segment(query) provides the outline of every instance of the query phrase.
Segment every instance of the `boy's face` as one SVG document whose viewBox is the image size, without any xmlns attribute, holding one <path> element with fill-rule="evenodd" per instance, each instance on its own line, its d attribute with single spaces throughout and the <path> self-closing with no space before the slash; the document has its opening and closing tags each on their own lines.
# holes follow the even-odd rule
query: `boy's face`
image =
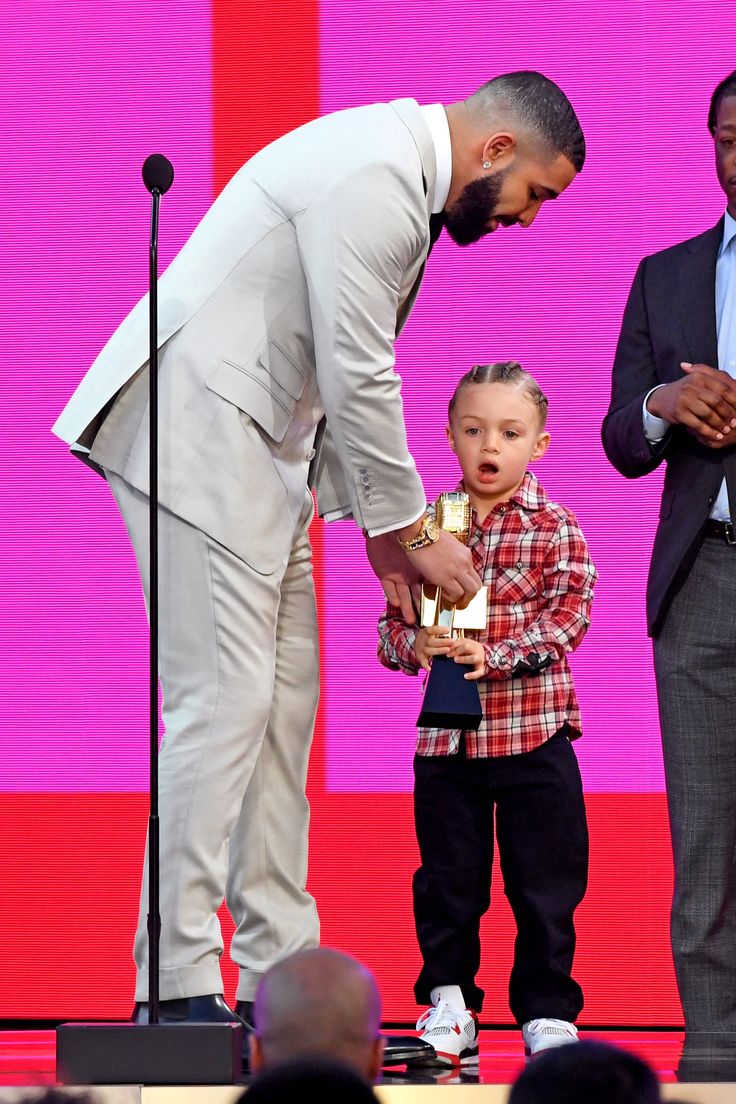
<svg viewBox="0 0 736 1104">
<path fill-rule="evenodd" d="M 498 503 L 508 500 L 522 482 L 529 463 L 543 455 L 549 443 L 549 434 L 539 428 L 539 411 L 524 389 L 514 384 L 494 382 L 479 384 L 468 384 L 460 389 L 447 431 L 449 443 L 460 463 L 465 487 L 475 507 L 485 507 L 484 516 Z"/>
</svg>

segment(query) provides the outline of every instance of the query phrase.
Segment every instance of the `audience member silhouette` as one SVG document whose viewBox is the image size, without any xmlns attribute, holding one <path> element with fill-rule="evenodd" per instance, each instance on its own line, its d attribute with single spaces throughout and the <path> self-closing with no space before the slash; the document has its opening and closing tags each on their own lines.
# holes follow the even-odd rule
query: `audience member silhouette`
<svg viewBox="0 0 736 1104">
<path fill-rule="evenodd" d="M 630 1104 L 661 1104 L 660 1084 L 656 1073 L 648 1063 L 638 1056 L 622 1048 L 598 1041 L 584 1040 L 576 1045 L 560 1047 L 545 1051 L 533 1057 L 527 1064 L 511 1087 L 507 1104 Z"/>
<path fill-rule="evenodd" d="M 321 1104 L 379 1104 L 373 1088 L 355 1068 L 333 1059 L 320 1056 L 311 1056 L 278 1063 L 257 1073 L 236 1104 L 298 1104 L 302 1101 L 317 1101 Z"/>
<path fill-rule="evenodd" d="M 253 1074 L 297 1058 L 319 1056 L 339 1061 L 356 1071 L 370 1084 L 379 1078 L 383 1054 L 384 1040 L 380 1033 L 381 1019 L 381 1002 L 377 982 L 369 969 L 350 955 L 328 947 L 319 947 L 298 952 L 273 965 L 260 979 L 253 1007 L 253 1031 L 249 1037 L 251 1070 Z"/>
</svg>

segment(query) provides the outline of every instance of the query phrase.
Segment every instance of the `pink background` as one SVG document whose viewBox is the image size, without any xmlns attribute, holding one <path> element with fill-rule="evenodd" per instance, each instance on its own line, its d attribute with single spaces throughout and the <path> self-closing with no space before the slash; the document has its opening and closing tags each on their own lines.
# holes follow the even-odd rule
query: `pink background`
<svg viewBox="0 0 736 1104">
<path fill-rule="evenodd" d="M 463 253 L 444 235 L 433 252 L 415 310 L 399 341 L 397 363 L 402 376 L 411 447 L 430 498 L 456 485 L 459 470 L 445 442 L 446 406 L 456 380 L 474 364 L 514 358 L 535 375 L 550 400 L 551 450 L 535 470 L 551 496 L 577 512 L 600 574 L 590 632 L 572 661 L 586 733 L 577 746 L 587 792 L 663 790 L 657 711 L 644 613 L 644 588 L 661 487 L 660 474 L 629 484 L 608 465 L 600 441 L 600 425 L 609 401 L 611 364 L 624 304 L 640 257 L 713 226 L 726 206 L 714 173 L 712 141 L 705 125 L 711 90 L 735 65 L 723 32 L 729 6 L 722 3 L 557 3 L 550 5 L 487 6 L 470 1 L 431 6 L 418 0 L 364 6 L 358 20 L 337 0 L 323 4 L 322 61 L 323 111 L 411 94 L 422 103 L 461 99 L 497 71 L 539 68 L 570 95 L 586 134 L 588 154 L 584 170 L 561 199 L 545 205 L 531 230 L 503 230 Z M 423 681 L 383 670 L 375 664 L 375 622 L 382 595 L 360 555 L 361 538 L 345 523 L 327 528 L 325 657 L 329 788 L 337 790 L 410 790 L 413 743 Z"/>
<path fill-rule="evenodd" d="M 38 0 L 3 11 L 0 75 L 4 130 L 0 151 L 3 171 L 0 430 L 2 706 L 0 772 L 2 856 L 0 1017 L 126 1016 L 132 991 L 131 937 L 135 919 L 148 781 L 147 628 L 138 579 L 122 525 L 104 483 L 71 457 L 49 429 L 101 345 L 146 286 L 149 204 L 139 169 L 151 151 L 171 157 L 177 178 L 161 204 L 161 265 L 175 254 L 213 198 L 215 170 L 239 146 L 223 137 L 223 81 L 231 117 L 266 124 L 264 106 L 291 95 L 295 70 L 254 105 L 238 92 L 237 43 L 226 63 L 213 47 L 215 15 L 222 35 L 253 18 L 249 57 L 264 52 L 264 72 L 284 73 L 279 50 L 265 51 L 261 37 L 300 0 L 161 0 L 153 7 L 138 0 Z M 445 405 L 458 377 L 474 363 L 515 357 L 536 375 L 551 399 L 552 450 L 536 470 L 552 496 L 577 511 L 600 573 L 590 632 L 573 662 L 586 729 L 579 750 L 586 785 L 592 844 L 591 885 L 579 914 L 579 966 L 588 1023 L 680 1023 L 667 931 L 671 870 L 650 649 L 644 622 L 644 585 L 658 505 L 660 477 L 629 484 L 609 467 L 598 434 L 608 400 L 611 360 L 626 296 L 639 258 L 713 225 L 724 209 L 705 123 L 712 88 L 733 68 L 733 0 L 625 0 L 613 6 L 576 0 L 499 5 L 431 0 L 324 0 L 319 9 L 321 111 L 406 95 L 425 103 L 460 99 L 497 72 L 533 66 L 557 79 L 573 99 L 587 134 L 588 163 L 567 194 L 545 208 L 531 231 L 505 230 L 463 253 L 443 238 L 433 252 L 421 294 L 397 348 L 410 442 L 430 497 L 455 484 L 457 472 L 444 440 Z M 411 818 L 410 769 L 421 683 L 381 669 L 375 659 L 375 625 L 383 600 L 351 523 L 320 529 L 324 707 L 313 760 L 310 884 L 319 902 L 325 941 L 352 951 L 377 969 L 389 1019 L 412 1020 L 411 986 L 418 958 L 411 916 L 410 879 L 417 860 Z M 509 1017 L 504 990 L 514 929 L 499 891 L 487 921 L 493 933 L 484 967 L 491 1019 Z M 313 36 L 303 49 L 311 80 Z"/>
<path fill-rule="evenodd" d="M 421 102 L 459 99 L 496 71 L 538 67 L 560 82 L 578 109 L 588 140 L 588 163 L 566 195 L 544 209 L 532 231 L 504 230 L 462 254 L 445 238 L 436 246 L 417 305 L 398 347 L 410 441 L 430 497 L 454 484 L 457 470 L 444 442 L 445 403 L 457 377 L 474 363 L 514 356 L 536 375 L 551 399 L 552 451 L 537 469 L 550 494 L 578 512 L 600 573 L 591 632 L 573 661 L 587 729 L 579 748 L 588 790 L 661 790 L 657 719 L 643 609 L 645 573 L 657 509 L 659 477 L 629 485 L 607 466 L 598 431 L 607 404 L 611 359 L 625 297 L 640 256 L 712 225 L 723 210 L 705 120 L 710 91 L 734 62 L 726 33 L 730 3 L 623 3 L 615 7 L 569 1 L 492 10 L 473 3 L 324 3 L 320 6 L 322 111 L 412 94 Z M 162 204 L 161 255 L 165 264 L 211 200 L 211 65 L 207 3 L 161 3 L 155 8 L 128 1 L 100 7 L 44 2 L 6 12 L 3 98 L 8 136 L 1 149 L 8 185 L 4 204 L 3 389 L 3 749 L 0 788 L 7 790 L 138 790 L 147 787 L 145 667 L 146 629 L 139 589 L 124 533 L 104 485 L 69 458 L 49 427 L 103 341 L 145 286 L 149 201 L 138 175 L 146 154 L 160 148 L 174 161 L 177 180 Z M 328 781 L 331 790 L 407 790 L 420 686 L 375 663 L 375 625 L 382 601 L 350 523 L 327 529 L 323 592 Z"/>
</svg>

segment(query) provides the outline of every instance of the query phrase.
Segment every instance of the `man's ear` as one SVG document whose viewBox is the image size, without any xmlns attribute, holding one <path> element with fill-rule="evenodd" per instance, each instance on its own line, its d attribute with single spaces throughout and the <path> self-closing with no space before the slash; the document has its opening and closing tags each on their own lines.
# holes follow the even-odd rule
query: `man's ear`
<svg viewBox="0 0 736 1104">
<path fill-rule="evenodd" d="M 499 162 L 506 163 L 516 152 L 517 140 L 513 133 L 504 131 L 495 133 L 486 139 L 482 149 L 481 160 L 495 166 Z"/>
<path fill-rule="evenodd" d="M 532 454 L 529 462 L 537 460 L 544 456 L 549 446 L 551 438 L 549 433 L 545 431 L 538 435 Z"/>
<path fill-rule="evenodd" d="M 255 1032 L 251 1032 L 248 1037 L 250 1064 L 250 1071 L 254 1073 L 257 1072 L 263 1068 L 264 1062 L 260 1041 Z"/>
<path fill-rule="evenodd" d="M 382 1070 L 385 1045 L 385 1039 L 383 1035 L 379 1035 L 375 1041 L 370 1066 L 369 1075 L 374 1084 L 378 1081 Z"/>
</svg>

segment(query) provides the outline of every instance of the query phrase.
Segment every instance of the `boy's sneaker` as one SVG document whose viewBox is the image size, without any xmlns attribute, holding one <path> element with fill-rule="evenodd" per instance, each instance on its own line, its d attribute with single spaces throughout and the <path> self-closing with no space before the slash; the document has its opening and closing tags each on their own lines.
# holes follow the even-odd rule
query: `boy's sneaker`
<svg viewBox="0 0 736 1104">
<path fill-rule="evenodd" d="M 525 1045 L 525 1054 L 531 1055 L 539 1053 L 545 1050 L 579 1041 L 577 1029 L 572 1023 L 563 1020 L 551 1018 L 540 1018 L 529 1021 L 522 1026 L 522 1034 Z"/>
<path fill-rule="evenodd" d="M 460 1011 L 453 1008 L 445 1001 L 440 1001 L 438 1005 L 427 1010 L 417 1021 L 416 1027 L 421 1033 L 420 1038 L 433 1047 L 436 1055 L 432 1064 L 447 1066 L 456 1066 L 478 1062 L 478 1023 L 477 1014 L 472 1010 L 467 1009 Z"/>
</svg>

